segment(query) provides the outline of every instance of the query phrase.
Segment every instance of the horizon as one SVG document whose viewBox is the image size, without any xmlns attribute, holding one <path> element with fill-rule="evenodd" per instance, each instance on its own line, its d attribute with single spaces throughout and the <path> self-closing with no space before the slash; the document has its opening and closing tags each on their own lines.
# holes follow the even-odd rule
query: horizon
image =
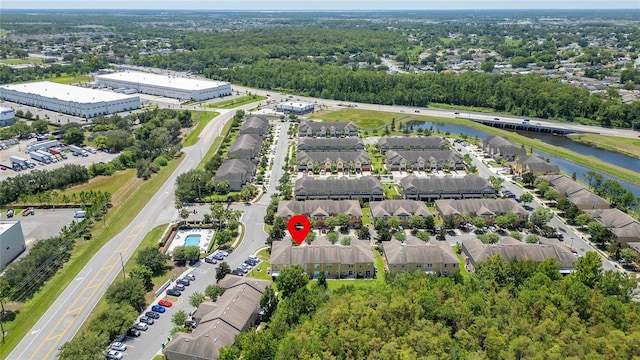
<svg viewBox="0 0 640 360">
<path fill-rule="evenodd" d="M 386 1 L 374 0 L 352 0 L 348 2 L 336 0 L 317 1 L 312 0 L 303 3 L 291 0 L 274 0 L 270 1 L 254 0 L 241 0 L 230 3 L 221 3 L 217 1 L 200 1 L 190 0 L 177 2 L 166 0 L 134 0 L 130 1 L 118 0 L 113 0 L 108 3 L 72 0 L 37 0 L 33 1 L 5 0 L 2 6 L 2 10 L 23 10 L 27 11 L 40 10 L 160 10 L 225 11 L 284 11 L 291 12 L 306 11 L 399 11 L 484 10 L 634 10 L 640 9 L 637 0 L 623 0 L 609 3 L 590 0 L 573 0 L 560 2 L 549 0 L 541 0 L 535 3 L 523 3 L 504 0 L 487 0 L 470 2 L 465 0 L 451 0 L 446 3 L 426 0 L 407 0 L 400 3 L 390 3 Z"/>
</svg>

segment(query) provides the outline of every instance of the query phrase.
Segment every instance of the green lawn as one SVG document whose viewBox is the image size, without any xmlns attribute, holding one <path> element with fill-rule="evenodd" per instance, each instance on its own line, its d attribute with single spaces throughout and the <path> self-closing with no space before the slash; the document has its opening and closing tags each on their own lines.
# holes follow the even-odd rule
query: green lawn
<svg viewBox="0 0 640 360">
<path fill-rule="evenodd" d="M 14 65 L 29 64 L 40 65 L 43 63 L 43 59 L 39 58 L 28 58 L 24 59 L 2 59 L 0 60 L 0 64 Z"/>
<path fill-rule="evenodd" d="M 232 109 L 238 107 L 255 102 L 261 101 L 267 99 L 267 98 L 263 96 L 253 95 L 246 95 L 237 98 L 215 102 L 207 105 L 207 107 L 213 108 L 226 109 Z"/>
<path fill-rule="evenodd" d="M 395 118 L 396 120 L 402 116 L 403 114 L 378 111 L 349 108 L 331 112 L 321 112 L 315 114 L 310 118 L 325 121 L 351 121 L 361 129 L 366 129 L 371 130 L 383 127 L 388 124 Z"/>
<path fill-rule="evenodd" d="M 6 332 L 10 334 L 6 339 L 6 343 L 0 348 L 0 359 L 6 359 L 9 354 L 32 327 L 88 262 L 103 245 L 123 230 L 148 202 L 182 161 L 182 158 L 171 161 L 149 180 L 134 188 L 130 188 L 130 193 L 125 197 L 126 201 L 118 209 L 114 206 L 106 216 L 106 229 L 102 222 L 96 223 L 92 231 L 93 237 L 91 241 L 78 240 L 70 259 L 58 273 L 48 281 L 36 295 L 22 306 L 13 321 L 3 323 Z"/>
<path fill-rule="evenodd" d="M 626 138 L 601 135 L 599 134 L 584 133 L 582 134 L 574 134 L 569 136 L 573 141 L 603 149 L 625 154 L 636 158 L 640 158 L 640 139 Z"/>
<path fill-rule="evenodd" d="M 187 137 L 183 143 L 183 146 L 186 147 L 194 145 L 199 139 L 201 133 L 205 126 L 220 113 L 215 112 L 192 111 L 192 119 L 196 124 L 195 128 Z"/>
<path fill-rule="evenodd" d="M 458 116 L 465 117 L 464 111 L 467 111 L 493 113 L 497 112 L 495 109 L 483 107 L 466 106 L 458 105 L 454 105 L 438 103 L 429 103 L 429 107 L 432 108 L 445 109 L 460 110 L 463 112 Z"/>
<path fill-rule="evenodd" d="M 232 124 L 232 120 L 228 120 L 223 127 L 221 131 L 220 136 L 216 137 L 212 143 L 209 149 L 198 166 L 199 169 L 203 169 L 206 162 L 214 156 L 214 155 L 219 149 L 225 137 L 229 132 L 231 128 Z"/>
<path fill-rule="evenodd" d="M 377 251 L 374 250 L 374 254 L 376 258 L 375 263 L 375 264 L 377 271 L 377 280 L 380 281 L 384 281 L 385 279 L 384 263 L 381 254 Z"/>
<path fill-rule="evenodd" d="M 49 81 L 62 84 L 73 84 L 93 81 L 93 78 L 89 76 L 81 75 L 63 75 L 59 77 L 52 77 L 45 80 Z"/>
<path fill-rule="evenodd" d="M 362 211 L 363 216 L 362 217 L 362 222 L 363 226 L 372 225 L 371 217 L 370 208 L 366 207 L 368 208 L 363 208 Z"/>
<path fill-rule="evenodd" d="M 375 283 L 377 280 L 367 279 L 327 279 L 327 288 L 332 291 L 344 286 L 348 286 L 351 285 L 355 287 L 365 287 Z"/>
<path fill-rule="evenodd" d="M 467 275 L 468 277 L 469 273 L 466 269 L 464 260 L 461 255 L 456 253 L 456 255 L 459 261 L 460 261 L 459 268 L 461 275 L 466 277 Z"/>
<path fill-rule="evenodd" d="M 398 186 L 395 184 L 390 184 L 384 183 L 386 184 L 383 184 L 385 196 L 385 199 L 393 199 L 397 197 L 400 194 Z"/>
</svg>

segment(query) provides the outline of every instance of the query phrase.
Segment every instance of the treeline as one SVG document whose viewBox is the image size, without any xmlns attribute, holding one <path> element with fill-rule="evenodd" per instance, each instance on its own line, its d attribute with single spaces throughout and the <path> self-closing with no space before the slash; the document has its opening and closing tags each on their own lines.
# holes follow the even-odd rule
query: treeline
<svg viewBox="0 0 640 360">
<path fill-rule="evenodd" d="M 22 69 L 14 69 L 8 66 L 0 66 L 0 84 L 18 83 L 39 80 L 44 80 L 61 76 L 64 74 L 87 74 L 102 68 L 108 67 L 108 63 L 102 58 L 97 56 L 88 56 L 78 54 L 70 64 L 60 65 L 62 64 L 50 64 L 46 66 L 38 66 Z"/>
<path fill-rule="evenodd" d="M 102 192 L 91 192 L 86 195 L 84 200 L 89 201 L 90 205 L 84 207 L 87 216 L 79 222 L 73 222 L 68 226 L 64 226 L 58 236 L 36 242 L 26 255 L 8 265 L 0 281 L 0 298 L 6 298 L 12 301 L 23 302 L 31 298 L 42 286 L 48 280 L 69 260 L 77 239 L 89 234 L 94 220 L 99 220 L 106 214 L 110 200 L 110 194 Z"/>
<path fill-rule="evenodd" d="M 264 60 L 254 65 L 228 69 L 210 67 L 204 72 L 207 77 L 221 79 L 248 86 L 266 89 L 294 91 L 302 95 L 329 99 L 391 105 L 427 106 L 431 103 L 442 103 L 464 106 L 486 107 L 516 115 L 570 121 L 583 121 L 600 125 L 640 129 L 640 102 L 623 104 L 617 99 L 608 99 L 551 78 L 539 75 L 494 75 L 468 72 L 461 75 L 445 73 L 407 74 L 390 75 L 383 72 L 364 70 L 353 71 L 349 68 L 319 65 L 312 61 Z"/>
<path fill-rule="evenodd" d="M 637 283 L 621 273 L 602 271 L 600 257 L 592 252 L 579 259 L 574 274 L 562 277 L 556 262 L 506 261 L 498 255 L 479 265 L 476 275 L 441 277 L 422 272 L 389 274 L 386 282 L 372 281 L 366 286 L 345 286 L 333 291 L 328 299 L 320 276 L 317 285 L 302 287 L 285 297 L 281 285 L 290 290 L 292 281 L 276 280 L 283 297 L 270 322 L 259 331 L 244 332 L 237 336 L 235 344 L 221 349 L 220 359 L 401 359 L 516 359 L 535 358 L 558 359 L 630 359 L 640 354 L 640 306 L 628 298 Z"/>
<path fill-rule="evenodd" d="M 17 200 L 22 196 L 26 196 L 53 190 L 62 190 L 69 186 L 84 183 L 88 181 L 90 177 L 88 171 L 85 167 L 78 165 L 65 165 L 63 167 L 51 170 L 35 170 L 27 174 L 22 174 L 12 177 L 0 182 L 0 208 L 8 204 Z"/>
</svg>

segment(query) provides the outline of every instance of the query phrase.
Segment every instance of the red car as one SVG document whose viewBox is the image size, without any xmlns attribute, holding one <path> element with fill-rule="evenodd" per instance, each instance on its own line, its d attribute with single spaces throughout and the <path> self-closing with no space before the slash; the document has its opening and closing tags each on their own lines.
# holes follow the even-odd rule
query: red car
<svg viewBox="0 0 640 360">
<path fill-rule="evenodd" d="M 173 304 L 169 301 L 164 299 L 158 302 L 158 305 L 165 307 L 171 307 L 172 305 Z"/>
</svg>

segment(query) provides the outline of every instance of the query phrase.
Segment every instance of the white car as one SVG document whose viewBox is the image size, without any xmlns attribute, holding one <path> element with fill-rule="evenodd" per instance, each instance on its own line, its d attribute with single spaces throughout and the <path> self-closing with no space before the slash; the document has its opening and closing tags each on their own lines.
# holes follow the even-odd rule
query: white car
<svg viewBox="0 0 640 360">
<path fill-rule="evenodd" d="M 148 330 L 148 325 L 142 322 L 139 322 L 134 325 L 134 326 L 135 329 L 139 330 L 144 331 Z"/>
<path fill-rule="evenodd" d="M 126 351 L 127 347 L 126 345 L 121 342 L 114 342 L 110 344 L 110 349 L 121 352 Z"/>
<path fill-rule="evenodd" d="M 115 360 L 119 360 L 123 358 L 123 354 L 120 352 L 113 350 L 109 350 L 105 355 L 106 359 Z"/>
</svg>

